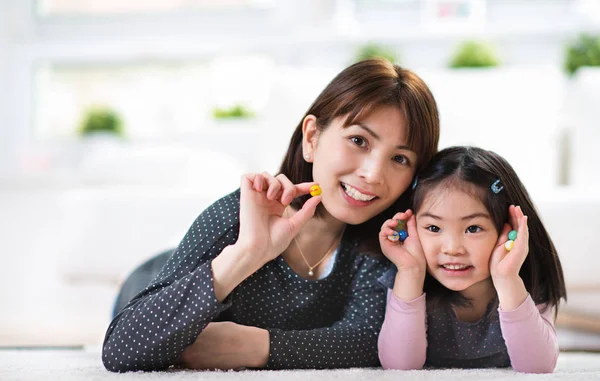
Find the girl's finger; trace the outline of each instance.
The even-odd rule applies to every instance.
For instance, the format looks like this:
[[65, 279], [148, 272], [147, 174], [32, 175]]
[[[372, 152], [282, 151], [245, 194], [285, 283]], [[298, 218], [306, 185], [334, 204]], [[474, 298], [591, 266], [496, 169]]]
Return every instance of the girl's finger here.
[[500, 246], [505, 244], [508, 239], [508, 233], [512, 230], [511, 226], [506, 223], [505, 223], [501, 232], [499, 236], [497, 241], [496, 246]]

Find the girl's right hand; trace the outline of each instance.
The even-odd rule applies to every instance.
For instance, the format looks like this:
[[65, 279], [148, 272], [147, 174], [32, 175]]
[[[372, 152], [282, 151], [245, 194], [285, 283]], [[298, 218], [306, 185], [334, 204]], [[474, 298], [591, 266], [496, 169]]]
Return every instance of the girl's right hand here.
[[317, 206], [321, 200], [321, 196], [311, 197], [299, 211], [289, 217], [283, 215], [286, 208], [294, 199], [304, 194], [308, 194], [313, 183], [303, 183], [295, 185], [285, 176], [281, 174], [275, 177], [270, 174], [265, 172], [258, 174], [247, 174], [242, 177], [240, 203], [240, 223], [239, 236], [235, 245], [251, 255], [263, 265], [279, 256], [289, 245], [293, 239], [308, 220], [313, 217]]
[[[379, 234], [379, 239], [381, 248], [384, 254], [389, 260], [395, 264], [398, 269], [398, 274], [403, 273], [410, 273], [424, 277], [426, 270], [426, 260], [418, 236], [416, 228], [416, 218], [410, 209], [405, 212], [396, 214], [393, 218], [384, 222]], [[398, 220], [406, 221], [408, 236], [404, 242], [392, 242], [387, 238], [395, 232], [394, 227], [397, 227]]]

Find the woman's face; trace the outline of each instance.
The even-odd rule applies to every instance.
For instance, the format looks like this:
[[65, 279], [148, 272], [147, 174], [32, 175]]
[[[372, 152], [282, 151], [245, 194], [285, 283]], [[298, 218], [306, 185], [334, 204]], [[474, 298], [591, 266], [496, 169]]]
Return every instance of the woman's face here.
[[365, 118], [356, 124], [343, 128], [345, 117], [338, 117], [322, 132], [316, 131], [316, 122], [310, 114], [305, 121], [303, 130], [304, 134], [303, 151], [306, 160], [313, 163], [313, 179], [322, 187], [322, 205], [333, 218], [348, 224], [361, 224], [387, 209], [392, 203], [396, 201], [412, 182], [417, 162], [417, 155], [408, 146], [407, 123], [403, 113], [395, 106], [381, 106], [373, 111]]

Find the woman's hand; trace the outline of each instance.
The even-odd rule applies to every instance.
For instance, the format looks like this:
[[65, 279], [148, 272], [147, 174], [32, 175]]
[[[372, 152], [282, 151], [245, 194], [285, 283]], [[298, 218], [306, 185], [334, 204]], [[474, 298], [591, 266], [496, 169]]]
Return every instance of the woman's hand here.
[[178, 358], [177, 362], [187, 368], [204, 370], [221, 369], [259, 368], [266, 366], [269, 354], [269, 331], [254, 327], [241, 325], [231, 322], [214, 322], [207, 325], [194, 343], [187, 347]]
[[268, 173], [244, 175], [242, 179], [240, 207], [240, 228], [238, 240], [236, 244], [252, 255], [258, 256], [261, 263], [266, 263], [280, 255], [289, 245], [291, 241], [298, 233], [302, 227], [314, 214], [317, 206], [321, 200], [321, 196], [311, 197], [298, 212], [289, 217], [283, 216], [285, 208], [296, 198], [304, 194], [308, 194], [313, 183], [303, 183], [295, 185], [283, 174], [274, 177]]
[[[523, 303], [527, 296], [527, 291], [522, 280], [518, 274], [529, 252], [529, 233], [527, 223], [527, 216], [524, 215], [520, 207], [511, 205], [509, 208], [509, 217], [511, 225], [505, 224], [490, 258], [490, 272], [494, 286], [498, 295], [501, 309], [509, 311], [515, 309]], [[513, 248], [510, 252], [505, 248], [505, 244], [508, 240], [508, 234], [511, 229], [517, 230], [517, 238], [515, 239]]]
[[[391, 262], [395, 264], [398, 270], [394, 286], [394, 294], [403, 301], [410, 301], [422, 295], [427, 266], [425, 256], [418, 235], [416, 227], [416, 218], [410, 209], [403, 213], [397, 213], [393, 219], [388, 220], [383, 224], [379, 234], [380, 245], [384, 254]], [[402, 242], [393, 242], [386, 238], [394, 233], [399, 219], [405, 221], [408, 237]]]

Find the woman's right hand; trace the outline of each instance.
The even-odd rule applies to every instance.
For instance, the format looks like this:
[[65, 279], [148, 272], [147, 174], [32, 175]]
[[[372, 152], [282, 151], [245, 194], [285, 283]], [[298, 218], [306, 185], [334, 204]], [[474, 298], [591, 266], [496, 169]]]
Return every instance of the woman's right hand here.
[[281, 174], [275, 177], [265, 172], [258, 174], [247, 174], [242, 177], [240, 203], [240, 227], [238, 240], [235, 244], [264, 264], [277, 257], [285, 250], [307, 221], [314, 216], [316, 208], [321, 200], [321, 196], [311, 197], [299, 211], [289, 216], [284, 216], [285, 209], [295, 198], [309, 193], [310, 187], [316, 183], [293, 184], [286, 176]]

